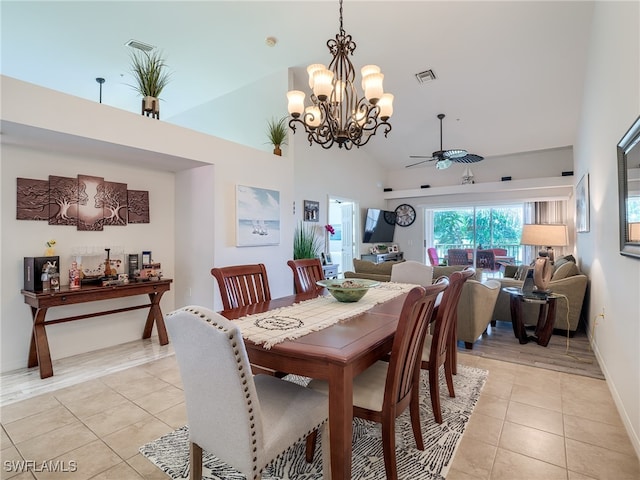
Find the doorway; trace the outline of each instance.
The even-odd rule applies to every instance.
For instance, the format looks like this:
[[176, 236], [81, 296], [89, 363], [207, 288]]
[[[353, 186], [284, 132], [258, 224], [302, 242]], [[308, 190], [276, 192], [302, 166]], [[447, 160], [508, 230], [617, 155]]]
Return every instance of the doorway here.
[[326, 232], [326, 249], [331, 255], [332, 263], [338, 265], [338, 274], [342, 273], [346, 271], [353, 271], [353, 259], [358, 254], [356, 249], [359, 242], [359, 233], [356, 227], [359, 223], [358, 214], [359, 210], [357, 202], [351, 199], [329, 196], [328, 201], [328, 222], [333, 228], [335, 233], [332, 235]]

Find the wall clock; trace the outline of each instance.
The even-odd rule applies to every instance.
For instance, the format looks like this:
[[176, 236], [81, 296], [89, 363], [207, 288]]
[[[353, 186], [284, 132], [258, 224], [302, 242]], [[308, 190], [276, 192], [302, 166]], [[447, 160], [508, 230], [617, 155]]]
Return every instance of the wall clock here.
[[406, 204], [401, 204], [395, 209], [396, 217], [396, 224], [403, 227], [407, 227], [414, 223], [416, 216], [416, 212], [414, 208], [410, 205]]

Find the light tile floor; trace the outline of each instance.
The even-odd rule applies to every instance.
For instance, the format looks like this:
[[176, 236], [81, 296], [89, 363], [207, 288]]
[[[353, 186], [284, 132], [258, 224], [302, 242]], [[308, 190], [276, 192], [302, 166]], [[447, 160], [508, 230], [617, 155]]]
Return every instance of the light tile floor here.
[[[165, 475], [137, 452], [139, 446], [185, 424], [186, 415], [179, 373], [170, 348], [164, 347], [159, 351], [140, 341], [127, 346], [135, 353], [114, 354], [108, 350], [94, 354], [93, 363], [100, 366], [89, 370], [83, 366], [87, 358], [80, 356], [53, 362], [56, 374], [49, 382], [41, 380], [31, 370], [17, 373], [22, 379], [15, 382], [9, 374], [2, 377], [2, 390], [12, 390], [0, 406], [2, 467], [0, 478], [20, 480], [31, 479], [167, 479]], [[468, 479], [507, 479], [512, 480], [545, 479], [581, 480], [588, 479], [640, 479], [640, 463], [620, 419], [606, 384], [601, 380], [486, 359], [462, 353], [458, 356], [460, 363], [489, 370], [489, 376], [447, 477], [451, 480]], [[32, 468], [16, 468], [22, 460], [36, 461], [39, 470], [43, 470], [42, 462], [59, 472], [36, 471]], [[140, 346], [148, 353], [150, 362], [141, 364]]]

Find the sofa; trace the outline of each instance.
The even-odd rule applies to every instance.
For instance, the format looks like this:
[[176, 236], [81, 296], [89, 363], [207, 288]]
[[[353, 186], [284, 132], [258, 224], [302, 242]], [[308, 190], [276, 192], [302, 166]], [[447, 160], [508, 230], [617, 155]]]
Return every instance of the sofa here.
[[[385, 282], [389, 282], [391, 278], [391, 272], [393, 265], [403, 261], [390, 261], [377, 264], [366, 260], [354, 259], [353, 262], [355, 271], [348, 271], [344, 272], [344, 278], [358, 278], [374, 280]], [[442, 276], [449, 276], [452, 272], [464, 269], [466, 266], [461, 265], [459, 266], [433, 266], [433, 278], [434, 280]], [[470, 278], [477, 280], [481, 279], [482, 269], [476, 269], [476, 275]]]
[[[556, 302], [556, 316], [554, 328], [570, 333], [576, 331], [579, 324], [588, 282], [588, 277], [580, 271], [573, 257], [569, 255], [561, 258], [555, 262], [552, 276], [549, 285], [550, 291], [561, 296]], [[514, 287], [521, 288], [523, 284], [522, 276], [523, 268], [518, 269], [505, 269], [505, 278], [498, 279], [502, 285], [494, 310], [492, 324], [497, 320], [504, 321], [511, 321], [510, 302], [510, 293], [501, 290], [505, 287]], [[536, 325], [540, 306], [536, 304], [524, 304], [523, 309], [524, 322], [528, 325]], [[515, 274], [515, 278], [507, 278], [508, 274]]]

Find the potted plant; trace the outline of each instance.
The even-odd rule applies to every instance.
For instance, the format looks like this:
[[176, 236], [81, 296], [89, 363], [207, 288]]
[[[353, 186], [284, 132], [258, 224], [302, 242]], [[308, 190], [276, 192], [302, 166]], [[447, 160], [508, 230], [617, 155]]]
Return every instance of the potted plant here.
[[267, 134], [269, 141], [274, 147], [274, 154], [281, 156], [281, 152], [280, 145], [287, 145], [286, 141], [288, 130], [287, 131], [286, 121], [287, 117], [284, 116], [279, 119], [272, 118], [268, 123]]
[[320, 237], [316, 235], [316, 232], [314, 227], [306, 225], [301, 221], [299, 225], [294, 231], [293, 254], [293, 259], [317, 258], [322, 246], [322, 242]]
[[142, 114], [151, 114], [152, 117], [159, 119], [159, 97], [164, 88], [168, 83], [171, 74], [166, 70], [167, 66], [161, 52], [152, 51], [150, 52], [141, 51], [140, 53], [135, 52], [131, 54], [131, 71], [134, 76], [136, 83], [133, 88], [137, 90], [139, 94], [143, 96], [142, 107]]

